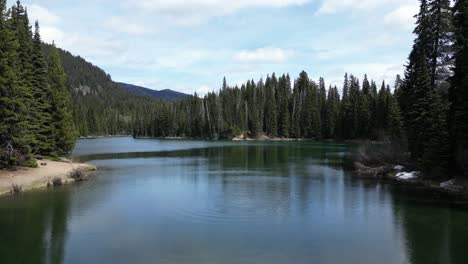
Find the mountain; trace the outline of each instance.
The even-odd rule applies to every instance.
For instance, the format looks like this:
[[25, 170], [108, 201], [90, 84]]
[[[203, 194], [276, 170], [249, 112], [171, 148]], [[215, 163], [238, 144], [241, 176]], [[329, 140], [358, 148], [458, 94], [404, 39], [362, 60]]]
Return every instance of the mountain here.
[[118, 84], [129, 92], [135, 95], [141, 96], [145, 96], [166, 100], [175, 100], [184, 99], [190, 97], [190, 95], [183, 93], [182, 93], [168, 89], [157, 91], [159, 90], [154, 90], [147, 88], [130, 84], [122, 83], [116, 83]]
[[[76, 56], [65, 50], [58, 48], [64, 70], [67, 76], [66, 83], [70, 94], [73, 110], [73, 114], [74, 122], [80, 136], [121, 135], [128, 135], [132, 134], [132, 121], [137, 109], [144, 107], [148, 107], [156, 103], [155, 97], [147, 96], [141, 96], [134, 94], [112, 80], [111, 76], [100, 68], [87, 61], [80, 56]], [[44, 43], [43, 48], [46, 57], [51, 52], [52, 46]]]

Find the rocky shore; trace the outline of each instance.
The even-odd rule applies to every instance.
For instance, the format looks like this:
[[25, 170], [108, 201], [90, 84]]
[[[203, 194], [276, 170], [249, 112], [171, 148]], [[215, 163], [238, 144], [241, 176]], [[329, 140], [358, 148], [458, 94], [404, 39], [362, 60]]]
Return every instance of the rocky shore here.
[[400, 165], [386, 166], [370, 167], [354, 161], [355, 176], [360, 177], [384, 181], [399, 185], [405, 185], [425, 188], [432, 191], [463, 197], [468, 199], [468, 186], [466, 182], [462, 180], [454, 178], [453, 179], [445, 180], [427, 179], [422, 172], [413, 170], [408, 166]]

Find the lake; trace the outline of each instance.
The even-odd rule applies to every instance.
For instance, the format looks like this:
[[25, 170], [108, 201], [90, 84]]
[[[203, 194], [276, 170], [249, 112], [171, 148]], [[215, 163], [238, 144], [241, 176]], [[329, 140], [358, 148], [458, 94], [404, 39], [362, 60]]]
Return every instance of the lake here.
[[0, 251], [1, 263], [78, 263], [95, 264], [184, 263], [299, 263], [393, 264], [398, 263], [467, 263], [468, 210], [452, 206], [445, 200], [412, 190], [355, 178], [343, 168], [343, 157], [349, 150], [349, 146], [333, 143], [299, 142], [228, 142], [182, 141], [122, 138], [99, 138], [79, 141], [72, 156], [98, 166], [98, 174], [87, 182], [51, 190], [34, 191], [16, 196], [0, 198]]

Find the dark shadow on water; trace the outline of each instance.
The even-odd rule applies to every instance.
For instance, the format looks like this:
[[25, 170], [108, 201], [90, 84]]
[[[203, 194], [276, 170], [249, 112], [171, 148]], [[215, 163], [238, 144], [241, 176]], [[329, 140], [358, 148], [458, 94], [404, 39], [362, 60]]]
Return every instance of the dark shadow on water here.
[[467, 252], [466, 241], [468, 237], [468, 218], [465, 207], [454, 206], [449, 199], [433, 195], [427, 194], [426, 192], [414, 193], [407, 189], [394, 189], [395, 205], [395, 220], [401, 224], [404, 232], [407, 245], [407, 250], [412, 264], [436, 264], [440, 263], [449, 264], [461, 264], [466, 263], [467, 257]]
[[299, 147], [292, 145], [278, 144], [250, 145], [225, 146], [157, 152], [141, 152], [119, 153], [97, 154], [85, 155], [74, 158], [82, 162], [87, 162], [99, 160], [113, 160], [124, 159], [147, 158], [206, 158], [212, 160], [216, 159], [217, 162], [211, 162], [209, 163], [224, 169], [228, 168], [235, 169], [245, 168], [246, 170], [260, 168], [265, 168], [281, 170], [286, 173], [289, 172], [289, 165], [297, 161], [307, 161], [311, 164], [328, 166], [338, 168], [342, 168], [343, 160], [343, 154], [347, 147], [336, 145], [324, 145], [308, 144], [303, 147]]
[[47, 194], [43, 192], [30, 193], [15, 197], [10, 197], [0, 200], [0, 210], [2, 217], [0, 217], [0, 226], [2, 231], [0, 233], [0, 258], [2, 263], [33, 263], [56, 264], [63, 263], [64, 255], [64, 248], [67, 235], [67, 220], [69, 212], [70, 192], [63, 190], [51, 192]]

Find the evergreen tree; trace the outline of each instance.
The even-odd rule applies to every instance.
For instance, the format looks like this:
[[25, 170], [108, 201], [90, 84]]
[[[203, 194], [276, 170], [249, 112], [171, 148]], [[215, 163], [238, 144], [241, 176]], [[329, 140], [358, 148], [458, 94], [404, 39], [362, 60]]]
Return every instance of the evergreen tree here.
[[450, 0], [430, 0], [428, 4], [428, 16], [430, 17], [431, 27], [431, 53], [429, 55], [431, 81], [431, 85], [439, 90], [443, 89], [445, 93], [448, 88], [448, 81], [452, 74], [453, 60], [453, 51], [454, 33], [452, 9], [450, 5]]
[[348, 74], [345, 74], [345, 77], [343, 87], [342, 100], [340, 109], [339, 126], [339, 137], [346, 139], [352, 139], [354, 132], [354, 125], [353, 108], [351, 92], [350, 93], [351, 83], [350, 78], [348, 78]]
[[451, 107], [450, 111], [451, 121], [450, 119], [451, 134], [453, 141], [452, 147], [458, 170], [466, 177], [468, 177], [468, 120], [468, 36], [468, 0], [457, 0], [455, 6], [456, 44], [455, 64], [454, 75], [450, 92]]
[[376, 116], [377, 120], [377, 127], [379, 131], [383, 131], [386, 127], [387, 123], [387, 118], [386, 120], [387, 115], [387, 111], [388, 107], [386, 87], [385, 82], [383, 82], [380, 89], [378, 94], [377, 105], [377, 112]]
[[266, 99], [265, 106], [265, 122], [264, 120], [266, 134], [273, 136], [277, 136], [277, 119], [278, 121], [277, 115], [276, 100], [275, 93], [277, 81], [274, 73], [271, 78], [267, 77], [265, 84], [265, 95]]
[[327, 101], [327, 111], [325, 123], [324, 122], [325, 130], [326, 131], [324, 135], [325, 138], [334, 138], [337, 136], [336, 133], [336, 129], [338, 120], [339, 112], [339, 94], [336, 87], [330, 87], [328, 92]]
[[[400, 108], [398, 104], [398, 101], [395, 95], [391, 93], [390, 89], [386, 89], [387, 97], [387, 106], [386, 113], [387, 127], [386, 131], [388, 132], [391, 137], [397, 138], [401, 137], [402, 127], [402, 122]], [[396, 82], [395, 85], [395, 91], [397, 90], [398, 82]]]
[[289, 137], [290, 123], [290, 105], [289, 105], [291, 89], [290, 86], [290, 81], [289, 76], [283, 75], [279, 80], [278, 84], [279, 96], [278, 95], [279, 103], [279, 109], [278, 113], [279, 117], [279, 136], [287, 138]]
[[15, 32], [14, 24], [10, 18], [10, 12], [6, 8], [6, 0], [0, 0], [0, 121], [0, 168], [14, 166], [23, 163], [29, 159], [30, 149], [29, 145], [31, 140], [30, 136], [27, 132], [28, 127], [27, 114], [27, 109], [25, 103], [25, 98], [28, 91], [21, 85], [19, 73], [19, 60], [17, 52], [19, 45]]
[[60, 155], [68, 153], [73, 149], [76, 138], [76, 132], [74, 126], [70, 100], [66, 85], [66, 78], [60, 59], [57, 49], [53, 49], [49, 56], [48, 69], [48, 75], [49, 89], [51, 90], [52, 122], [54, 141], [54, 153]]
[[405, 120], [408, 133], [409, 148], [413, 158], [421, 162], [424, 168], [428, 170], [437, 170], [439, 173], [447, 170], [448, 160], [448, 149], [449, 143], [448, 138], [446, 118], [446, 107], [443, 103], [438, 92], [432, 84], [431, 74], [429, 64], [432, 44], [431, 39], [432, 27], [426, 0], [421, 0], [420, 12], [418, 16], [418, 25], [415, 32], [417, 35], [413, 49], [410, 55], [410, 61], [406, 72], [403, 96], [406, 96], [405, 102], [407, 103], [405, 111], [409, 111]]
[[30, 95], [33, 97], [29, 100], [31, 103], [31, 113], [30, 117], [32, 135], [34, 135], [34, 142], [32, 146], [34, 153], [44, 155], [52, 155], [54, 151], [55, 141], [53, 136], [54, 130], [52, 123], [52, 118], [53, 110], [51, 107], [51, 103], [52, 93], [49, 87], [47, 76], [47, 66], [42, 49], [42, 43], [37, 20], [35, 26], [35, 30], [32, 47], [32, 64], [33, 66], [31, 82], [31, 90]]
[[325, 82], [324, 78], [320, 77], [319, 80], [318, 94], [319, 100], [320, 121], [321, 127], [321, 134], [323, 138], [327, 133], [326, 125], [327, 121], [327, 92], [325, 86]]

